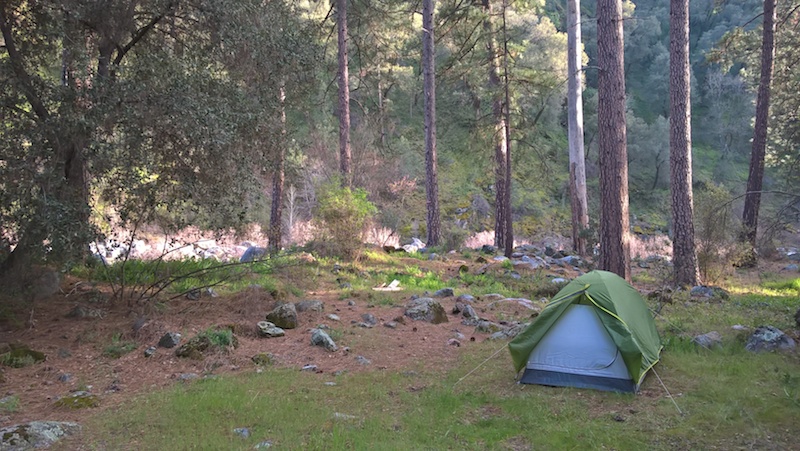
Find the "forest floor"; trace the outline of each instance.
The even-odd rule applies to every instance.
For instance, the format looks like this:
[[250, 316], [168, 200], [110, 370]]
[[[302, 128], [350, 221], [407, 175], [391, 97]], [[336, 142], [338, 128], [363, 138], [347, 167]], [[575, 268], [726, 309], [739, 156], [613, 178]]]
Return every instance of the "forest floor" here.
[[[135, 397], [182, 383], [187, 374], [203, 376], [255, 371], [253, 355], [271, 353], [273, 366], [300, 370], [306, 365], [316, 365], [319, 373], [378, 371], [402, 371], [428, 365], [450, 366], [475, 343], [484, 342], [489, 336], [461, 324], [461, 317], [451, 313], [456, 297], [440, 299], [449, 316], [449, 323], [436, 325], [421, 321], [402, 320], [405, 306], [411, 295], [422, 295], [424, 290], [415, 289], [384, 293], [366, 289], [341, 290], [340, 278], [330, 270], [330, 265], [315, 262], [302, 269], [295, 267], [284, 268], [274, 274], [286, 284], [300, 288], [290, 292], [271, 292], [255, 286], [239, 292], [191, 300], [183, 296], [167, 302], [138, 305], [112, 301], [110, 286], [66, 275], [57, 294], [22, 305], [11, 301], [0, 325], [0, 343], [17, 343], [47, 354], [44, 362], [22, 368], [0, 368], [0, 397], [14, 397], [14, 407], [0, 410], [0, 426], [43, 420], [82, 422], [87, 417], [114, 410]], [[231, 327], [238, 339], [238, 348], [207, 355], [203, 360], [176, 357], [174, 350], [158, 347], [154, 355], [146, 357], [143, 350], [156, 344], [166, 332], [180, 332], [183, 342], [205, 330], [217, 326]], [[434, 273], [442, 280], [453, 282], [466, 265], [469, 274], [481, 270], [499, 274], [504, 271], [501, 262], [487, 262], [476, 253], [451, 255], [443, 261], [391, 256], [392, 268], [418, 268], [418, 274]], [[324, 312], [300, 312], [298, 327], [277, 338], [259, 338], [256, 325], [280, 301], [297, 302], [308, 298], [324, 302]], [[764, 273], [780, 274], [788, 262], [784, 260], [763, 261], [753, 270], [732, 272], [725, 285], [756, 286]], [[99, 407], [77, 410], [54, 406], [57, 400], [78, 391], [87, 391], [100, 397]], [[341, 348], [335, 353], [310, 344], [310, 330], [323, 323], [330, 325]], [[492, 321], [524, 317], [530, 313], [519, 304], [509, 303], [499, 310], [481, 309], [478, 315]], [[649, 274], [650, 269], [635, 268], [634, 284], [643, 294], [659, 287], [658, 277]], [[572, 278], [579, 274], [572, 268], [558, 268], [558, 272], [538, 276]], [[372, 330], [360, 327], [364, 314], [373, 314], [379, 322]], [[80, 319], [68, 316], [78, 305], [92, 313]], [[128, 352], [115, 359], [108, 350], [128, 345]], [[388, 322], [400, 319], [397, 328], [383, 327]], [[470, 292], [465, 286], [456, 288], [456, 295]], [[799, 341], [799, 330], [785, 331]], [[366, 357], [372, 364], [361, 364], [356, 356]], [[457, 346], [451, 339], [463, 333]], [[339, 321], [328, 319], [329, 314], [338, 315]], [[353, 271], [352, 279], [359, 279], [358, 271]]]

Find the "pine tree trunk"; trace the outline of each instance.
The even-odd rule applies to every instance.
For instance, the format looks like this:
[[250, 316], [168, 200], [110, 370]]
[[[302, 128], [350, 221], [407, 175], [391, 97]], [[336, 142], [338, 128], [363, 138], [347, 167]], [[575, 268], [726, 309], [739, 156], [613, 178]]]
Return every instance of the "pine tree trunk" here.
[[268, 248], [270, 253], [274, 254], [280, 251], [282, 243], [282, 223], [283, 195], [285, 179], [285, 169], [286, 125], [285, 100], [285, 90], [282, 85], [279, 92], [280, 118], [281, 129], [280, 134], [280, 141], [277, 147], [277, 152], [275, 157], [272, 190], [272, 200], [268, 236]]
[[350, 105], [348, 62], [347, 35], [347, 0], [336, 0], [337, 16], [338, 42], [338, 70], [339, 130], [340, 170], [342, 178], [342, 184], [345, 186], [351, 186], [352, 182], [352, 178], [350, 136]]
[[434, 9], [434, 0], [423, 0], [423, 30], [422, 34], [423, 48], [424, 106], [424, 120], [426, 163], [426, 197], [427, 219], [427, 246], [438, 246], [440, 239], [440, 225], [438, 191], [437, 157], [436, 152], [436, 123], [435, 90]]
[[507, 135], [505, 119], [503, 112], [503, 98], [500, 89], [500, 68], [496, 42], [494, 37], [493, 14], [491, 0], [482, 0], [485, 17], [483, 27], [486, 38], [487, 57], [489, 64], [489, 72], [488, 85], [492, 98], [492, 114], [494, 129], [492, 140], [495, 144], [494, 162], [495, 166], [495, 189], [496, 193], [495, 206], [495, 246], [500, 249], [505, 249], [506, 245], [507, 220], [509, 221], [509, 211], [507, 211], [507, 202], [505, 198], [508, 194], [506, 185], [507, 159]]
[[510, 115], [511, 101], [509, 91], [509, 84], [508, 45], [506, 14], [508, 4], [508, 0], [503, 0], [503, 61], [504, 83], [504, 112], [505, 132], [504, 139], [506, 144], [505, 163], [505, 193], [503, 197], [504, 209], [506, 213], [504, 254], [507, 258], [511, 258], [514, 246], [513, 227], [513, 222], [511, 204], [511, 194], [512, 182], [511, 173], [512, 169], [511, 160], [511, 120]]
[[580, 0], [568, 0], [568, 119], [569, 141], [570, 184], [572, 219], [572, 233], [573, 249], [581, 256], [586, 255], [586, 239], [582, 232], [589, 228], [586, 182], [583, 123], [582, 90], [582, 75], [580, 7]]
[[625, 105], [625, 91], [623, 23], [621, 0], [597, 0], [597, 30], [599, 72], [598, 81], [598, 131], [601, 207], [600, 216], [600, 269], [613, 272], [630, 281], [629, 205]]
[[775, 44], [774, 39], [776, 15], [776, 0], [764, 0], [761, 66], [761, 73], [757, 98], [756, 113], [749, 174], [743, 214], [743, 226], [742, 241], [748, 244], [750, 248], [750, 254], [744, 263], [751, 266], [756, 263], [756, 249], [757, 227], [763, 181], [770, 99], [770, 91], [774, 68]]
[[670, 12], [670, 169], [673, 228], [673, 263], [675, 283], [680, 286], [693, 286], [698, 284], [699, 272], [694, 239], [692, 178], [690, 73], [689, 52], [689, 0], [672, 0]]

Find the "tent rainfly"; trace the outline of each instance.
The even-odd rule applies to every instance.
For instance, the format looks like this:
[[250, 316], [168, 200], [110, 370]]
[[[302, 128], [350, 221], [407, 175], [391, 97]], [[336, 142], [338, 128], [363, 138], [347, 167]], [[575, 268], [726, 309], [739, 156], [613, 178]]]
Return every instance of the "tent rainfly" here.
[[573, 280], [556, 295], [534, 322], [508, 344], [517, 373], [524, 370], [519, 379], [520, 383], [587, 388], [620, 392], [637, 392], [646, 374], [658, 361], [662, 346], [651, 314], [644, 300], [632, 286], [615, 274], [607, 271], [592, 271]]

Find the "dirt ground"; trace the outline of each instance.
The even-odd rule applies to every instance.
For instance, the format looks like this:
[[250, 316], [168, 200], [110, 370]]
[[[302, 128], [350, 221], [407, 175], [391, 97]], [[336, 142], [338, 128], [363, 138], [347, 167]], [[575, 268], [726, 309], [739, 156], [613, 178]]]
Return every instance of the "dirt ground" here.
[[[403, 291], [391, 294], [397, 301], [394, 306], [370, 305], [363, 295], [344, 299], [332, 281], [289, 302], [310, 299], [324, 301], [324, 312], [300, 312], [298, 327], [277, 338], [260, 338], [255, 327], [275, 305], [275, 299], [262, 289], [252, 288], [232, 296], [202, 297], [198, 300], [180, 298], [150, 310], [142, 317], [122, 302], [98, 302], [97, 298], [108, 297], [107, 287], [93, 287], [85, 281], [69, 278], [61, 283], [60, 293], [38, 301], [16, 315], [16, 321], [0, 323], [0, 343], [17, 343], [47, 354], [44, 362], [23, 368], [0, 367], [0, 398], [11, 396], [18, 398], [18, 407], [11, 412], [0, 411], [0, 427], [37, 420], [77, 421], [121, 404], [135, 396], [182, 382], [181, 375], [192, 373], [200, 375], [251, 372], [257, 368], [250, 358], [259, 353], [272, 353], [274, 366], [300, 369], [306, 365], [317, 365], [317, 372], [331, 377], [339, 371], [413, 370], [430, 361], [445, 367], [473, 344], [485, 340], [489, 334], [476, 334], [473, 327], [462, 325], [460, 316], [451, 313], [456, 297], [439, 299], [449, 315], [449, 322], [437, 325], [403, 318], [404, 306], [411, 295], [419, 292]], [[232, 326], [239, 343], [238, 348], [208, 356], [203, 360], [175, 357], [175, 349], [158, 348], [153, 356], [145, 358], [144, 349], [155, 345], [166, 332], [182, 333], [182, 344], [196, 334], [213, 326]], [[100, 406], [87, 411], [53, 407], [56, 400], [80, 389], [99, 396]], [[310, 330], [324, 323], [336, 332], [339, 351], [329, 352], [310, 343]], [[103, 350], [117, 342], [135, 341], [136, 349], [118, 358], [103, 356]], [[457, 272], [461, 262], [423, 262], [439, 273]], [[524, 307], [509, 303], [501, 308], [502, 317], [524, 317], [529, 313]], [[358, 326], [367, 313], [375, 316], [379, 322], [372, 329]], [[90, 315], [80, 319], [67, 316], [77, 306], [83, 306]], [[498, 311], [482, 311], [477, 307], [482, 318], [494, 320]], [[397, 328], [388, 328], [384, 324], [399, 318]], [[368, 365], [358, 362], [359, 355], [372, 361]], [[333, 312], [341, 319], [335, 322], [326, 317]], [[452, 343], [451, 338], [459, 338], [459, 344]]]
[[[323, 312], [303, 312], [299, 314], [299, 326], [278, 338], [260, 338], [255, 327], [275, 305], [276, 299], [260, 288], [251, 288], [235, 295], [215, 298], [204, 296], [197, 300], [181, 298], [136, 314], [125, 302], [97, 301], [108, 297], [108, 290], [74, 278], [62, 280], [59, 293], [36, 302], [16, 315], [17, 320], [0, 323], [0, 343], [20, 343], [48, 355], [44, 362], [23, 368], [0, 367], [0, 397], [15, 396], [19, 405], [10, 412], [0, 409], [0, 427], [36, 420], [80, 421], [88, 415], [96, 415], [120, 405], [136, 396], [181, 383], [181, 376], [190, 373], [205, 375], [257, 371], [251, 357], [260, 353], [273, 354], [273, 366], [300, 369], [305, 365], [317, 365], [317, 372], [332, 377], [338, 371], [410, 370], [432, 362], [447, 367], [472, 346], [487, 339], [488, 334], [476, 334], [473, 327], [461, 325], [461, 318], [450, 313], [456, 301], [455, 297], [440, 299], [449, 316], [449, 322], [437, 325], [407, 319], [393, 329], [383, 325], [403, 316], [403, 306], [410, 296], [420, 292], [404, 291], [393, 294], [397, 300], [394, 306], [370, 305], [365, 296], [343, 297], [332, 276], [302, 297], [286, 300], [293, 302], [305, 299], [322, 300], [325, 306]], [[217, 353], [200, 360], [175, 357], [174, 349], [158, 348], [153, 356], [145, 358], [144, 349], [156, 345], [165, 332], [180, 332], [184, 342], [199, 332], [214, 326], [232, 326], [240, 345], [227, 353]], [[100, 406], [87, 410], [72, 410], [53, 406], [57, 399], [83, 389], [99, 396]], [[332, 353], [310, 343], [310, 329], [324, 323], [338, 333], [339, 350]], [[485, 319], [522, 318], [531, 313], [521, 306], [507, 302], [500, 312], [481, 308], [480, 301], [476, 306], [480, 316]], [[414, 262], [440, 274], [457, 273], [463, 261]], [[120, 342], [135, 341], [136, 349], [118, 358], [104, 356], [103, 352], [115, 339]], [[373, 328], [358, 327], [366, 313], [374, 315], [379, 323]], [[83, 306], [90, 315], [83, 318], [67, 317], [76, 306]], [[754, 272], [754, 284], [760, 270], [779, 271], [784, 262], [774, 262]], [[357, 355], [371, 360], [369, 365], [360, 364]], [[338, 315], [341, 321], [332, 321], [326, 317], [332, 313]], [[558, 276], [572, 277], [576, 275], [569, 271]], [[636, 287], [645, 292], [655, 287]], [[452, 343], [451, 338], [459, 338], [459, 345]]]

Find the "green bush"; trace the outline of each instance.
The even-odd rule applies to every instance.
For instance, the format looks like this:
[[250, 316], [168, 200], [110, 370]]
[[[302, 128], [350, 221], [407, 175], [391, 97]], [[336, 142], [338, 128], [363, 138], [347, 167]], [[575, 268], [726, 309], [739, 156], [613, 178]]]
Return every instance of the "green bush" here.
[[740, 243], [737, 243], [736, 238], [739, 227], [734, 222], [731, 209], [731, 195], [724, 187], [708, 184], [705, 190], [698, 192], [695, 203], [695, 236], [697, 244], [697, 254], [699, 270], [704, 283], [710, 284], [719, 280], [733, 269], [733, 264], [739, 260], [743, 249]]
[[359, 188], [353, 189], [346, 187], [340, 187], [336, 180], [321, 187], [317, 198], [318, 202], [315, 212], [315, 221], [317, 225], [318, 233], [314, 247], [316, 251], [326, 256], [337, 256], [349, 259], [356, 257], [363, 245], [365, 228], [377, 211], [376, 207], [367, 200], [367, 194], [365, 190]]

